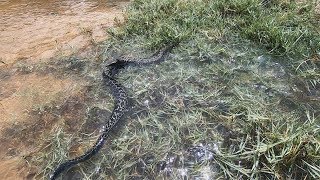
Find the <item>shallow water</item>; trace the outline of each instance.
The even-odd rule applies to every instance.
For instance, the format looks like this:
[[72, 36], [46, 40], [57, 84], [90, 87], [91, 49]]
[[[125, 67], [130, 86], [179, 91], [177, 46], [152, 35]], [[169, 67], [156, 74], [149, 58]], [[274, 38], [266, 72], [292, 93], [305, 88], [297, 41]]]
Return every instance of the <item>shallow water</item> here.
[[[144, 175], [147, 163], [151, 164], [157, 159], [152, 156], [142, 156], [144, 152], [137, 143], [147, 146], [149, 139], [166, 139], [164, 144], [176, 144], [173, 137], [169, 142], [170, 134], [174, 134], [168, 127], [190, 127], [195, 131], [205, 129], [201, 134], [214, 139], [215, 130], [224, 137], [234, 136], [227, 127], [217, 125], [215, 119], [228, 120], [227, 116], [231, 102], [227, 103], [232, 93], [242, 96], [249, 96], [261, 93], [263, 97], [283, 96], [283, 105], [290, 111], [295, 103], [291, 100], [295, 92], [291, 89], [290, 79], [283, 66], [274, 62], [262, 52], [253, 55], [254, 63], [240, 63], [247, 55], [247, 50], [241, 50], [239, 54], [233, 51], [221, 62], [212, 54], [212, 62], [201, 61], [197, 64], [187, 60], [192, 56], [188, 53], [181, 62], [164, 62], [158, 67], [131, 69], [120, 74], [120, 79], [134, 95], [134, 99], [144, 103], [135, 103], [139, 109], [156, 114], [161, 109], [164, 117], [172, 117], [167, 122], [162, 119], [155, 119], [157, 126], [138, 126], [141, 121], [140, 117], [131, 121], [130, 131], [134, 132], [113, 141], [115, 144], [123, 142], [123, 147], [128, 147], [139, 148], [132, 159], [133, 162], [141, 150], [141, 158], [143, 163], [138, 163], [137, 171]], [[4, 130], [0, 141], [0, 179], [33, 179], [38, 171], [42, 171], [41, 166], [35, 168], [39, 160], [51, 173], [50, 160], [56, 162], [55, 158], [51, 158], [47, 153], [55, 155], [55, 147], [50, 150], [36, 147], [40, 144], [46, 145], [51, 143], [38, 142], [43, 138], [52, 135], [55, 127], [63, 127], [66, 132], [77, 136], [79, 132], [91, 135], [99, 126], [93, 123], [107, 118], [110, 113], [104, 105], [114, 103], [101, 92], [97, 93], [93, 85], [80, 78], [76, 80], [62, 75], [58, 78], [50, 74], [38, 75], [31, 66], [25, 66], [24, 74], [18, 72], [4, 80], [0, 70], [0, 131], [5, 123], [12, 125]], [[91, 40], [98, 41], [105, 39], [105, 28], [112, 25], [112, 19], [122, 12], [117, 8], [122, 4], [111, 2], [106, 4], [101, 1], [1, 1], [1, 22], [0, 57], [4, 64], [14, 64], [20, 59], [35, 63], [43, 59], [50, 58], [58, 52], [66, 55], [68, 51], [74, 52], [89, 45]], [[176, 154], [162, 154], [158, 172], [166, 177], [176, 173], [181, 180], [190, 176], [194, 179], [214, 179], [216, 171], [214, 166], [201, 166], [195, 176], [191, 170], [202, 163], [213, 162], [222, 142], [199, 137], [197, 141], [204, 139], [209, 143], [194, 143], [191, 148], [189, 131], [182, 131], [187, 138], [180, 142], [186, 146], [176, 147]], [[122, 156], [118, 156], [114, 158], [116, 163], [107, 161], [101, 166], [92, 165], [92, 168], [100, 170], [107, 165], [117, 165], [120, 172], [134, 172], [128, 170], [130, 162]], [[81, 61], [67, 61], [58, 68], [70, 74], [81, 73], [82, 68], [72, 67], [67, 68], [69, 63], [81, 64]], [[70, 149], [70, 154], [80, 154], [88, 141], [83, 141], [81, 147], [76, 146]], [[222, 116], [211, 117], [207, 114], [196, 111], [200, 106], [207, 112], [215, 113]], [[225, 74], [229, 75], [229, 82], [219, 81]], [[93, 108], [89, 105], [93, 98], [99, 99]], [[223, 75], [219, 74], [219, 66], [227, 69]], [[153, 138], [145, 138], [145, 145], [139, 138], [143, 138], [146, 133]], [[82, 66], [87, 66], [93, 59], [89, 58]], [[128, 152], [127, 148], [122, 151], [116, 148], [119, 154]], [[90, 119], [83, 124], [83, 119], [89, 114]], [[177, 116], [187, 110], [191, 112]], [[163, 80], [156, 76], [165, 75]], [[62, 137], [57, 135], [58, 139], [63, 141]], [[153, 118], [146, 118], [144, 123]], [[90, 72], [83, 76], [90, 76]], [[219, 91], [226, 91], [225, 95]], [[152, 143], [161, 141], [153, 140]], [[154, 134], [148, 134], [155, 130]], [[157, 135], [162, 131], [163, 135]], [[146, 93], [146, 89], [151, 93]], [[203, 125], [212, 125], [207, 127]]]
[[[114, 19], [122, 20], [122, 10], [128, 1], [94, 0], [0, 0], [0, 134], [0, 179], [33, 179], [38, 170], [28, 164], [26, 156], [32, 157], [32, 152], [37, 151], [37, 143], [43, 143], [38, 139], [50, 131], [59, 118], [54, 115], [44, 116], [31, 113], [37, 109], [45, 111], [54, 104], [58, 107], [62, 106], [70, 109], [64, 113], [66, 118], [70, 117], [71, 127], [78, 123], [74, 120], [83, 110], [85, 106], [81, 97], [85, 90], [86, 80], [80, 78], [76, 80], [69, 76], [57, 77], [48, 70], [49, 65], [55, 71], [69, 66], [65, 65], [58, 66], [55, 61], [72, 55], [90, 58], [91, 61], [95, 60], [94, 45], [106, 39], [107, 37], [106, 29], [115, 25]], [[47, 70], [42, 74], [36, 71], [39, 66]], [[66, 104], [63, 102], [72, 102]]]
[[[74, 50], [88, 43], [88, 39], [92, 38], [96, 41], [100, 41], [105, 39], [105, 28], [111, 26], [110, 20], [119, 16], [119, 9], [126, 1], [85, 0], [35, 0], [29, 1], [25, 0], [21, 1], [15, 0], [0, 0], [0, 60], [5, 64], [9, 64], [14, 62], [18, 59], [33, 58], [47, 58], [51, 57], [58, 51]], [[92, 37], [87, 37], [89, 35]]]

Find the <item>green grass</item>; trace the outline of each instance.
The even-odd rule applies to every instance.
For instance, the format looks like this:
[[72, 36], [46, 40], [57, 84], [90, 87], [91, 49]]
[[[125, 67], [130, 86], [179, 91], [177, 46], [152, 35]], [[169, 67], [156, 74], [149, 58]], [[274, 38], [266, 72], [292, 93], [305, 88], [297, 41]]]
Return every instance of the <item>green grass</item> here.
[[170, 0], [162, 1], [155, 0], [145, 1], [141, 1], [137, 0], [132, 2], [128, 12], [126, 25], [118, 35], [119, 37], [124, 38], [135, 36], [141, 36], [150, 39], [148, 45], [154, 48], [158, 45], [168, 41], [190, 39], [197, 36], [200, 32], [205, 32], [214, 39], [223, 36], [229, 36], [234, 33], [240, 34], [242, 36], [256, 42], [269, 50], [273, 53], [280, 54], [309, 55], [318, 51], [320, 46], [319, 23], [314, 13], [315, 2], [310, 1], [308, 4], [298, 4], [291, 2], [277, 0], [264, 4], [257, 0], [239, 0], [231, 1], [227, 0], [217, 1], [195, 1], [197, 0], [185, 1]]
[[[130, 5], [126, 14], [126, 21], [122, 26], [108, 30], [112, 36], [103, 46], [105, 50], [102, 55], [106, 61], [116, 53], [131, 54], [138, 57], [147, 56], [166, 43], [180, 42], [166, 61], [158, 65], [146, 67], [131, 67], [124, 70], [119, 74], [119, 80], [128, 90], [133, 106], [122, 125], [110, 138], [105, 147], [97, 156], [73, 169], [66, 176], [77, 174], [85, 179], [180, 179], [184, 178], [197, 179], [320, 179], [320, 121], [319, 62], [315, 59], [319, 53], [319, 22], [314, 15], [314, 2], [303, 4], [277, 0], [264, 4], [256, 0], [215, 1], [195, 0], [188, 1], [178, 0], [135, 0]], [[90, 134], [83, 136], [77, 132], [73, 137], [63, 130], [56, 130], [48, 139], [50, 146], [34, 161], [44, 170], [39, 172], [39, 176], [48, 177], [48, 173], [69, 154], [70, 148], [75, 146], [90, 147], [88, 140], [95, 139]], [[81, 123], [89, 123], [93, 120], [89, 112], [96, 107], [110, 110], [113, 104], [100, 85], [100, 73], [93, 74], [92, 70], [85, 73], [79, 73], [79, 76], [90, 77], [92, 89], [97, 89], [90, 92], [87, 116]], [[70, 60], [71, 65], [78, 64], [78, 60]], [[67, 133], [67, 138], [62, 138], [61, 134]], [[74, 143], [71, 139], [78, 139]]]

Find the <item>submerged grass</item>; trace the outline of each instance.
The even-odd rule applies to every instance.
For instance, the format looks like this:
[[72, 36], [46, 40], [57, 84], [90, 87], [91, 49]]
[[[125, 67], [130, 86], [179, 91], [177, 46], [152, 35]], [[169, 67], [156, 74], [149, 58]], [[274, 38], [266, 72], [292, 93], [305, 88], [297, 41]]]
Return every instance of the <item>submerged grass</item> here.
[[[251, 40], [257, 43], [261, 48], [265, 48], [270, 54], [280, 56], [278, 62], [291, 64], [293, 69], [297, 68], [298, 72], [304, 77], [306, 76], [319, 84], [319, 72], [320, 26], [319, 15], [315, 14], [315, 9], [317, 1], [311, 1], [301, 2], [280, 0], [264, 1], [259, 0], [211, 1], [199, 0], [186, 1], [170, 0], [160, 1], [156, 0], [144, 1], [132, 1], [128, 11], [126, 26], [116, 31], [111, 30], [111, 34], [121, 39], [136, 37], [147, 39], [144, 46], [151, 48], [155, 48], [164, 43], [187, 40], [193, 39], [202, 34], [212, 41], [217, 41], [225, 39], [236, 34], [243, 38]], [[302, 67], [298, 65], [305, 64], [305, 63], [309, 64]]]
[[[66, 173], [65, 178], [76, 176], [86, 179], [320, 179], [320, 132], [319, 51], [320, 47], [319, 22], [314, 12], [315, 2], [301, 3], [282, 0], [259, 1], [255, 0], [216, 1], [196, 0], [187, 1], [181, 0], [135, 0], [129, 5], [125, 24], [118, 28], [109, 30], [112, 38], [104, 44], [103, 58], [108, 59], [116, 53], [131, 54], [138, 57], [145, 56], [167, 43], [180, 42], [166, 61], [159, 65], [139, 68], [133, 67], [127, 68], [119, 74], [119, 80], [129, 91], [133, 106], [124, 124], [100, 154]], [[50, 154], [45, 153], [33, 161], [42, 165], [44, 170], [40, 174], [47, 178], [49, 172], [68, 154], [70, 147], [75, 145], [70, 139], [57, 138], [62, 131], [58, 130], [49, 140], [52, 144], [48, 147]], [[97, 107], [111, 109], [111, 102], [91, 103], [90, 109]], [[87, 147], [86, 140], [75, 143]], [[104, 95], [98, 94], [91, 96], [94, 100]], [[96, 76], [93, 81], [99, 80], [99, 74], [90, 76]], [[84, 120], [90, 122], [90, 113], [88, 117]], [[74, 138], [81, 139], [78, 133]]]

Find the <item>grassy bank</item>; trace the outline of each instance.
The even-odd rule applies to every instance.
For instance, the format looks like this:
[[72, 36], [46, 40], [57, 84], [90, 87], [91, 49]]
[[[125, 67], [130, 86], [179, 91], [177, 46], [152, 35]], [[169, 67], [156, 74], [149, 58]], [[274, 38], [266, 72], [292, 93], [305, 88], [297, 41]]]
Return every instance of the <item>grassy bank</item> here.
[[[129, 5], [125, 23], [109, 31], [112, 37], [103, 46], [102, 56], [106, 61], [116, 53], [131, 54], [139, 57], [146, 56], [167, 43], [180, 42], [165, 62], [156, 66], [127, 68], [119, 74], [119, 80], [128, 90], [133, 105], [124, 122], [111, 137], [104, 150], [90, 161], [70, 170], [64, 177], [79, 176], [88, 179], [237, 179], [318, 179], [320, 175], [320, 91], [319, 51], [320, 45], [319, 21], [315, 12], [315, 1], [305, 4], [278, 0], [261, 2], [256, 0], [215, 1], [195, 0], [188, 1], [178, 0], [135, 0]], [[64, 161], [71, 147], [90, 147], [88, 140], [97, 138], [77, 133], [73, 137], [63, 130], [58, 130], [51, 138], [48, 153], [35, 160], [44, 167], [41, 175], [47, 175], [59, 161]], [[91, 100], [83, 125], [92, 123], [92, 114], [97, 108], [110, 110], [113, 104], [108, 95], [103, 94], [104, 90], [101, 86], [99, 73], [94, 79], [90, 93]], [[104, 121], [105, 115], [97, 121]], [[87, 76], [84, 72], [79, 74]]]

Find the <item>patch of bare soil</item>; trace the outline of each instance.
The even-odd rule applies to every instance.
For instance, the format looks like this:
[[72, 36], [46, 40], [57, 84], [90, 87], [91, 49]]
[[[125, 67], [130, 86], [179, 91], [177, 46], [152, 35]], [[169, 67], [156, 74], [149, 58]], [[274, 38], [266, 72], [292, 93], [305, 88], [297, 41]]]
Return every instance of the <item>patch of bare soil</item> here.
[[[84, 117], [86, 96], [86, 90], [88, 83], [85, 79], [61, 76], [57, 76], [52, 73], [38, 73], [31, 70], [27, 73], [19, 72], [17, 63], [23, 61], [25, 67], [48, 63], [58, 58], [76, 54], [83, 56], [91, 53], [93, 45], [107, 38], [106, 29], [116, 24], [115, 18], [122, 22], [122, 7], [127, 3], [116, 3], [118, 6], [107, 7], [94, 6], [101, 1], [92, 1], [88, 7], [87, 1], [75, 1], [63, 8], [51, 7], [47, 2], [65, 3], [70, 1], [46, 1], [47, 5], [44, 9], [41, 1], [29, 1], [42, 4], [33, 8], [34, 4], [22, 3], [10, 4], [14, 1], [0, 1], [0, 101], [0, 179], [33, 179], [38, 169], [28, 163], [28, 156], [39, 149], [40, 140], [43, 135], [48, 133], [62, 118], [68, 130], [73, 130], [78, 127], [76, 120]], [[22, 11], [29, 8], [30, 13]]]

